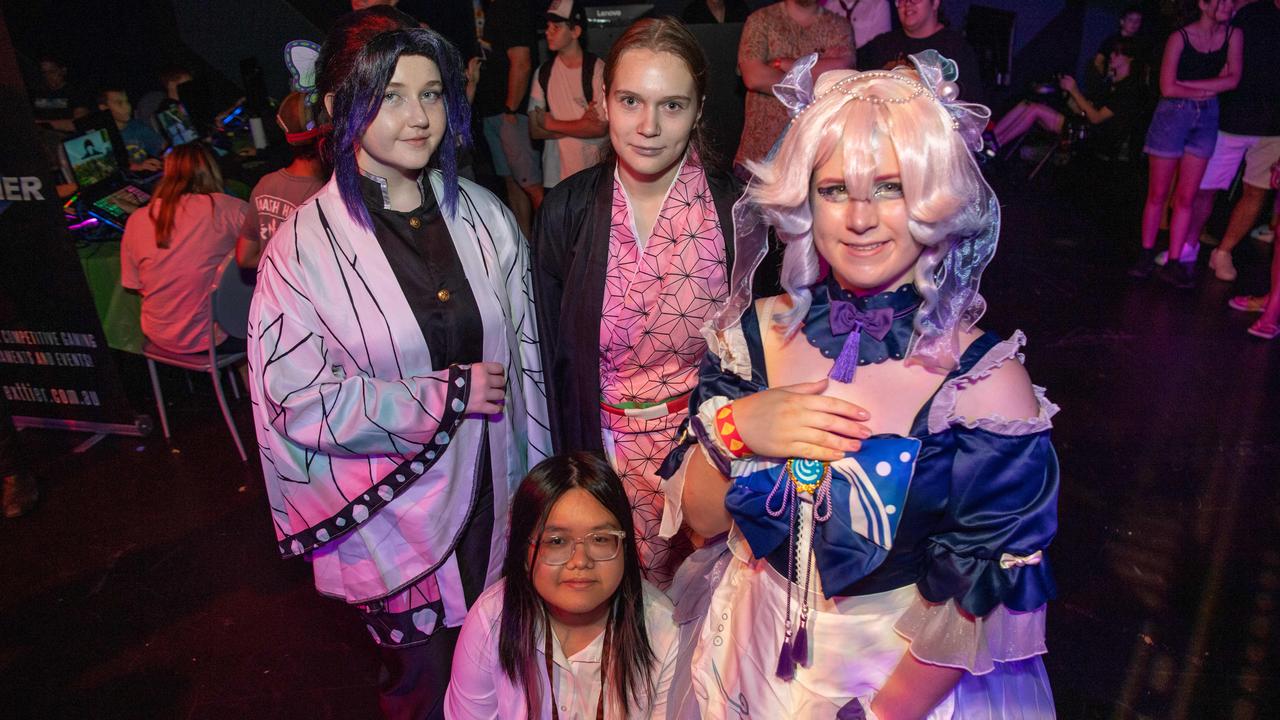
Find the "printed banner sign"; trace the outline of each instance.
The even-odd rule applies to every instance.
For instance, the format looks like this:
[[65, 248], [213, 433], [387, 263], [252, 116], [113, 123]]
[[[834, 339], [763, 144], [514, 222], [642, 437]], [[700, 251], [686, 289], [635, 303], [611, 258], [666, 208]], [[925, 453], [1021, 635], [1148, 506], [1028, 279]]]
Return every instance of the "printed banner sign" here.
[[72, 428], [82, 423], [133, 425], [137, 419], [122, 389], [75, 247], [66, 229], [54, 183], [53, 164], [32, 115], [5, 25], [0, 19], [0, 107], [6, 108], [0, 115], [0, 225], [0, 351], [0, 387], [12, 416], [65, 422]]

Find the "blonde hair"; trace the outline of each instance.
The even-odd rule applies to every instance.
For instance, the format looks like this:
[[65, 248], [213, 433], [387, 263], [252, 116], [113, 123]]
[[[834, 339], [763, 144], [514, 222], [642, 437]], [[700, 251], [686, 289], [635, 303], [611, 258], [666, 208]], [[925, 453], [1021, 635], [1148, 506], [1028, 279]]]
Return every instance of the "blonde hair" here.
[[[793, 334], [809, 310], [812, 299], [809, 287], [819, 280], [819, 260], [812, 237], [811, 177], [815, 168], [823, 164], [840, 148], [843, 152], [843, 173], [850, 195], [870, 198], [876, 173], [878, 153], [888, 144], [897, 153], [911, 236], [925, 248], [915, 266], [914, 283], [923, 300], [915, 319], [917, 333], [911, 348], [936, 341], [951, 348], [922, 348], [918, 362], [941, 369], [955, 364], [957, 326], [965, 322], [971, 328], [986, 307], [973, 282], [972, 293], [960, 293], [962, 306], [953, 308], [956, 298], [941, 297], [939, 290], [947, 274], [961, 269], [946, 260], [956, 243], [982, 235], [1000, 221], [993, 195], [947, 110], [923, 84], [916, 71], [901, 67], [892, 71], [829, 71], [819, 78], [814, 89], [815, 100], [794, 118], [772, 160], [747, 163], [754, 177], [746, 194], [786, 244], [780, 282], [792, 300], [793, 307], [772, 319]], [[950, 338], [935, 337], [941, 330], [950, 333]], [[979, 275], [989, 255], [975, 268]]]

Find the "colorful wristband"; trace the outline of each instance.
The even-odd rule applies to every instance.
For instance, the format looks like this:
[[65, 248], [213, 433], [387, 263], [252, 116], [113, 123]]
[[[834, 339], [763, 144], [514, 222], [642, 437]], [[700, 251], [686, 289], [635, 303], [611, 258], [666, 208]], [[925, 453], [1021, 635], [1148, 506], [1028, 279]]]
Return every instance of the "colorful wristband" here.
[[732, 402], [719, 410], [715, 416], [715, 429], [717, 437], [728, 451], [730, 455], [736, 458], [741, 458], [753, 454], [742, 438], [733, 416]]

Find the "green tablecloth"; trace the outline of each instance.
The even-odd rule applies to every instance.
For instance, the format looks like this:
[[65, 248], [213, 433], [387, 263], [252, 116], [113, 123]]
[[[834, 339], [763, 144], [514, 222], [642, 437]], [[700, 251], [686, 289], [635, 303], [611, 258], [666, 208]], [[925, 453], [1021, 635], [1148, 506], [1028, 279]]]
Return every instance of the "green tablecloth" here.
[[98, 314], [101, 320], [107, 342], [111, 348], [141, 355], [144, 339], [140, 325], [141, 297], [136, 293], [121, 288], [120, 241], [90, 243], [79, 247], [78, 252]]

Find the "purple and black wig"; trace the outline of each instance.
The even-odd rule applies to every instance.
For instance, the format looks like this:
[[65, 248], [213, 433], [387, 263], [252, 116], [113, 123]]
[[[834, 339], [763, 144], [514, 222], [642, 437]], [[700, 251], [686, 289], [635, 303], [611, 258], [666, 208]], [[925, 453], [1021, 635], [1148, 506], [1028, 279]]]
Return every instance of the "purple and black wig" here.
[[442, 170], [444, 195], [440, 202], [447, 216], [452, 217], [456, 210], [458, 194], [457, 157], [460, 146], [470, 146], [470, 107], [464, 92], [465, 83], [460, 55], [455, 47], [441, 35], [429, 29], [413, 28], [385, 32], [374, 38], [360, 50], [349, 72], [336, 90], [333, 115], [334, 173], [343, 201], [352, 217], [364, 228], [371, 228], [372, 224], [360, 194], [356, 150], [364, 133], [380, 111], [384, 92], [392, 77], [399, 58], [406, 55], [422, 56], [434, 62], [440, 71], [446, 114], [446, 129], [430, 165]]

